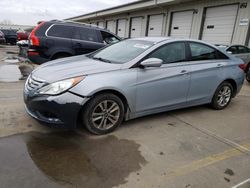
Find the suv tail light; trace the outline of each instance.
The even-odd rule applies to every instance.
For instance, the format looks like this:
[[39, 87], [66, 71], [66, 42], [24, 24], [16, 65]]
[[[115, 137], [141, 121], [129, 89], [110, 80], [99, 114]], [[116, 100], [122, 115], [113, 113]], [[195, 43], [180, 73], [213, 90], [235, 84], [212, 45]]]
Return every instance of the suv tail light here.
[[245, 72], [246, 72], [247, 66], [246, 64], [240, 64], [239, 67], [240, 68]]
[[30, 34], [30, 44], [34, 46], [39, 46], [40, 44], [39, 38], [36, 36], [36, 31], [46, 22], [41, 22], [39, 25], [34, 28]]

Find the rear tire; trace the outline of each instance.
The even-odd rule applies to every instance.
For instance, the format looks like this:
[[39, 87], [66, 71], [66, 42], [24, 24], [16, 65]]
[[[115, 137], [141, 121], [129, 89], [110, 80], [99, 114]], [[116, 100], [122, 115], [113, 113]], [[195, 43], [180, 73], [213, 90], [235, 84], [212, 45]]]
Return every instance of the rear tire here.
[[220, 84], [216, 90], [212, 100], [211, 105], [214, 109], [219, 110], [221, 110], [225, 108], [230, 104], [233, 94], [233, 87], [231, 83], [227, 82], [222, 82], [224, 83]]
[[94, 134], [100, 135], [109, 133], [116, 129], [122, 122], [124, 117], [124, 107], [123, 103], [119, 97], [113, 94], [109, 93], [104, 93], [106, 94], [101, 94], [94, 97], [84, 106], [84, 109], [82, 113], [82, 119], [83, 123], [88, 130], [89, 131]]

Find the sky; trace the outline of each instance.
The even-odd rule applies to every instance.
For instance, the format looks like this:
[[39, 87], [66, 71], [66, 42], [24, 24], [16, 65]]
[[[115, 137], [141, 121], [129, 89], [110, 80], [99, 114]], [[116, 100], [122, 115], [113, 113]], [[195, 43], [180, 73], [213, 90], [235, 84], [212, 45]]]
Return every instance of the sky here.
[[10, 22], [14, 24], [29, 25], [36, 25], [38, 21], [56, 19], [63, 19], [76, 16], [87, 13], [107, 8], [135, 1], [136, 0], [0, 0], [0, 22], [7, 20], [12, 21]]

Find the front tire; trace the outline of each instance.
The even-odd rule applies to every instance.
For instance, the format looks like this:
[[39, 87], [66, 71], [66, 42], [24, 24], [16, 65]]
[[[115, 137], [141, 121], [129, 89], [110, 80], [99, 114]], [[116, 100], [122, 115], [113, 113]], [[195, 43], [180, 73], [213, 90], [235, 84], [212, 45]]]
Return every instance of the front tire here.
[[122, 123], [124, 116], [124, 107], [123, 103], [119, 97], [113, 94], [109, 93], [104, 93], [106, 94], [100, 94], [94, 97], [88, 102], [84, 108], [82, 115], [82, 119], [83, 123], [86, 127], [91, 133], [99, 135], [106, 134], [111, 132], [115, 129]]
[[228, 82], [223, 82], [223, 83], [219, 85], [219, 86], [215, 92], [215, 93], [212, 100], [211, 105], [214, 109], [219, 110], [221, 110], [225, 108], [230, 104], [233, 94], [233, 89], [232, 85]]

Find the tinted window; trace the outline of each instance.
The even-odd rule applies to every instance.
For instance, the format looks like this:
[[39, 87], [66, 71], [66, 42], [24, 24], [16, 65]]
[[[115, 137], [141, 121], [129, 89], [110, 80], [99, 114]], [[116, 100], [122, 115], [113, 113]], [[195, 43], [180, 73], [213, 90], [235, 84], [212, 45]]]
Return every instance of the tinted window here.
[[101, 31], [101, 34], [103, 39], [103, 43], [108, 44], [110, 44], [115, 43], [120, 41], [118, 38], [111, 34], [107, 32]]
[[172, 43], [165, 46], [161, 47], [149, 55], [148, 58], [157, 58], [162, 59], [164, 63], [171, 63], [183, 61], [186, 59], [185, 47], [185, 43], [179, 42], [177, 43]]
[[75, 34], [73, 38], [76, 39], [83, 40], [87, 41], [98, 42], [97, 33], [96, 35], [96, 30], [91, 29], [87, 28], [79, 27], [75, 27]]
[[197, 43], [190, 43], [191, 56], [191, 60], [195, 61], [196, 60], [203, 60], [220, 59], [228, 59], [228, 57], [219, 51], [213, 48], [203, 44]]
[[250, 49], [247, 48], [243, 46], [238, 46], [238, 52], [241, 53], [249, 53], [250, 51]]
[[237, 47], [235, 46], [233, 46], [229, 48], [226, 50], [232, 52], [232, 54], [237, 54], [238, 52]]
[[49, 36], [57, 37], [66, 38], [72, 38], [72, 34], [73, 30], [71, 26], [57, 25], [53, 25], [55, 26], [52, 26], [49, 30], [47, 34]]
[[145, 51], [153, 45], [153, 42], [148, 41], [136, 40], [125, 40], [109, 46], [101, 50], [90, 56], [90, 57], [95, 58], [101, 58], [107, 60], [112, 62], [110, 63], [115, 63], [120, 64], [125, 63], [135, 58], [139, 55]]

